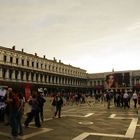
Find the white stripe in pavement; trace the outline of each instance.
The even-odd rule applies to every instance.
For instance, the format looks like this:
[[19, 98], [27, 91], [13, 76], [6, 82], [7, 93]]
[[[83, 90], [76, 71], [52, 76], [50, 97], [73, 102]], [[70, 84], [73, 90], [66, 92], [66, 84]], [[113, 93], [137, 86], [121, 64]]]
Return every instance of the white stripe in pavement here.
[[125, 135], [113, 134], [106, 134], [102, 133], [104, 134], [100, 133], [90, 133], [90, 135], [103, 136], [112, 137], [116, 137], [123, 138], [124, 136]]
[[[116, 119], [134, 119], [131, 117], [126, 117], [128, 118], [122, 117], [116, 117], [116, 114], [113, 114], [109, 116], [109, 118]], [[119, 113], [119, 115], [120, 115], [120, 114]]]
[[[84, 117], [88, 117], [94, 114], [95, 113], [88, 113], [88, 114], [84, 116], [80, 115], [62, 115], [62, 117], [70, 117], [68, 116], [73, 117], [79, 117], [83, 118]], [[44, 119], [44, 121], [54, 120], [52, 119], [54, 118], [46, 118], [48, 119]], [[30, 124], [35, 124], [35, 122], [30, 122]]]
[[62, 117], [83, 117], [85, 116], [77, 115], [62, 115]]
[[94, 114], [95, 113], [88, 113], [88, 114], [84, 116], [80, 115], [62, 115], [63, 117], [67, 117], [65, 116], [70, 117], [68, 116], [75, 117], [88, 117]]
[[116, 117], [115, 118], [116, 114], [112, 114], [109, 118], [118, 119], [132, 119], [131, 124], [130, 122], [129, 128], [128, 128], [126, 133], [125, 136], [125, 137], [132, 138], [134, 137], [136, 126], [137, 126], [138, 118], [133, 118], [127, 117], [129, 118], [120, 117]]
[[83, 117], [88, 117], [94, 114], [95, 113], [88, 113], [88, 114]]
[[[41, 128], [42, 130], [37, 132], [31, 133], [23, 136], [19, 136], [18, 138], [24, 140], [37, 135], [47, 132], [53, 130], [51, 129], [45, 128]], [[40, 130], [40, 129], [39, 128], [39, 130]]]
[[111, 114], [109, 118], [116, 119], [132, 119], [132, 120], [127, 130], [125, 135], [115, 134], [111, 134], [97, 133], [89, 133], [85, 132], [74, 138], [71, 140], [83, 140], [87, 137], [91, 135], [102, 136], [112, 137], [127, 138], [134, 138], [134, 136], [136, 129], [137, 126], [140, 126], [140, 125], [137, 125], [138, 119], [139, 118], [130, 118], [120, 117], [116, 117], [115, 118], [116, 114]]
[[133, 138], [135, 133], [136, 128], [138, 120], [138, 118], [133, 118], [128, 129], [127, 130], [126, 134], [125, 135], [126, 137]]
[[[54, 129], [45, 128], [41, 128], [39, 129], [38, 130], [38, 131], [33, 133], [27, 134], [25, 136], [25, 134], [22, 136], [18, 136], [18, 139], [20, 139], [24, 140], [37, 135], [47, 132], [52, 130]], [[12, 134], [3, 133], [5, 132], [0, 132], [0, 135], [7, 136], [5, 137], [10, 137], [11, 135]], [[31, 128], [32, 128], [32, 127], [31, 126]]]
[[83, 132], [85, 133], [83, 133], [80, 135], [72, 139], [73, 140], [82, 140], [89, 136], [89, 133]]
[[[68, 116], [73, 117], [79, 117], [83, 118], [84, 117], [88, 117], [94, 114], [95, 113], [88, 113], [88, 114], [84, 116], [80, 115], [62, 115], [62, 117], [70, 117]], [[52, 119], [54, 118], [46, 118], [48, 119], [44, 119], [44, 121], [54, 120]], [[30, 124], [35, 124], [35, 122], [30, 122]]]
[[112, 114], [112, 116], [111, 114], [109, 118], [113, 118], [117, 115], [116, 114]]
[[124, 135], [111, 134], [97, 133], [85, 133], [87, 132], [83, 133], [80, 135], [72, 139], [73, 140], [83, 140], [87, 137], [91, 135], [102, 136], [111, 137], [115, 137], [124, 138]]

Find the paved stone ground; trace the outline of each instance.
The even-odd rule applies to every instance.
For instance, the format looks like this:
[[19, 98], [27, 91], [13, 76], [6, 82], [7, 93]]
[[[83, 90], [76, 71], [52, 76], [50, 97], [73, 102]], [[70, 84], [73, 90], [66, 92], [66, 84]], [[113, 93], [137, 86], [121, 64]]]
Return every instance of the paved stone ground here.
[[[140, 140], [140, 124], [139, 117], [134, 109], [132, 108], [124, 110], [123, 108], [115, 108], [112, 103], [111, 109], [107, 109], [106, 104], [97, 103], [89, 102], [86, 103], [81, 105], [65, 105], [62, 110], [62, 116], [63, 117], [59, 118], [52, 119], [51, 106], [50, 98], [47, 98], [47, 101], [44, 108], [45, 115], [44, 113], [45, 120], [42, 124], [42, 128], [37, 128], [34, 126], [34, 122], [31, 123], [29, 128], [24, 128], [24, 135], [18, 138], [19, 139], [23, 139], [33, 140], [37, 139], [42, 140]], [[3, 140], [8, 140], [9, 138], [10, 132], [10, 128], [9, 126], [5, 126], [1, 122], [0, 127], [0, 139]], [[27, 113], [30, 109], [28, 105], [26, 105], [26, 111]], [[23, 119], [27, 118], [26, 117], [25, 115]]]

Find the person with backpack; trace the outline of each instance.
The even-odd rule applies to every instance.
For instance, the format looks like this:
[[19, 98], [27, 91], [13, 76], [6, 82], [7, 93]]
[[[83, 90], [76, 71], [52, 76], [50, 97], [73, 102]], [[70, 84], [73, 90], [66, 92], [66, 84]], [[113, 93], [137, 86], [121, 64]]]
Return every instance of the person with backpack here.
[[37, 99], [37, 93], [35, 90], [32, 94], [32, 98], [30, 99], [29, 103], [31, 106], [31, 110], [28, 114], [26, 119], [24, 123], [25, 127], [28, 127], [29, 123], [31, 122], [34, 117], [35, 121], [35, 126], [37, 127], [41, 127], [41, 125], [39, 115], [40, 110], [39, 103]]

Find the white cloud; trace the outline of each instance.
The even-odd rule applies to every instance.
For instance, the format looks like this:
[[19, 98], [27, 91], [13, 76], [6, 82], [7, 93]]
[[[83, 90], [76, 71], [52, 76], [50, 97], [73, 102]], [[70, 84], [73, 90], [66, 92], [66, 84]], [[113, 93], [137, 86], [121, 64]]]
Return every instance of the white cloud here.
[[133, 24], [127, 28], [128, 31], [132, 31], [138, 29], [136, 30], [140, 29], [140, 21], [138, 22], [137, 22]]
[[[64, 63], [66, 63], [87, 69], [89, 72], [106, 71], [114, 67], [117, 69], [123, 69], [133, 66], [138, 68], [138, 64], [132, 63], [139, 58], [140, 48], [139, 50], [140, 40], [139, 38], [140, 34], [140, 21], [139, 23], [140, 15], [140, 7], [139, 9], [140, 1], [138, 0], [126, 0], [128, 1], [116, 0], [74, 0], [29, 0], [30, 1], [24, 0], [11, 0], [13, 1], [6, 0], [4, 1], [0, 0], [0, 19], [1, 17], [0, 28], [1, 32], [0, 37], [0, 42], [2, 46], [10, 47], [15, 44], [18, 49], [24, 48], [26, 52], [32, 53], [37, 52], [41, 56], [45, 55], [50, 58], [56, 57], [58, 59], [62, 59]], [[130, 64], [125, 62], [129, 59]]]

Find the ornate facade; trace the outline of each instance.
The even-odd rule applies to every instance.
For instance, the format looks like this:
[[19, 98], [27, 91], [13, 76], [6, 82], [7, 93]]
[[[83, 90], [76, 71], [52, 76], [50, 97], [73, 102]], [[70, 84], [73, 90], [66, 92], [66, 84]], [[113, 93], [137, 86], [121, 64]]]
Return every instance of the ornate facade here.
[[[122, 71], [108, 72], [102, 73], [88, 74], [88, 82], [87, 86], [89, 90], [90, 89], [93, 92], [97, 93], [101, 93], [105, 88], [104, 86], [106, 81], [106, 76], [113, 73], [114, 74], [118, 75], [118, 79], [116, 80], [121, 81], [117, 88], [113, 88], [116, 89], [125, 89], [136, 90], [140, 91], [140, 70], [129, 70], [127, 71]], [[121, 78], [122, 76], [124, 78]], [[121, 74], [121, 77], [120, 76]]]
[[[42, 58], [37, 55], [37, 53], [33, 54], [26, 53], [23, 49], [20, 51], [16, 50], [14, 45], [12, 48], [8, 48], [0, 46], [0, 85], [4, 85], [17, 88], [26, 90], [26, 87], [28, 90], [28, 86], [30, 89], [39, 88], [45, 88], [51, 92], [63, 91], [67, 92], [72, 91], [78, 91], [87, 92], [87, 91], [94, 92], [102, 92], [103, 89], [104, 91], [105, 80], [107, 75], [112, 72], [98, 73], [90, 74], [86, 73], [86, 70], [81, 69], [70, 65], [63, 64], [60, 60], [58, 62], [55, 58], [52, 60], [47, 59], [44, 55], [43, 58]], [[115, 72], [118, 76], [120, 79], [120, 75], [124, 77], [123, 79], [125, 80], [127, 84], [126, 84], [122, 82], [120, 86], [117, 88], [127, 88], [139, 90], [140, 88], [140, 70], [133, 70], [129, 71], [119, 71]]]
[[29, 86], [33, 88], [40, 87], [44, 87], [53, 90], [59, 90], [60, 88], [64, 90], [67, 89], [74, 89], [72, 90], [86, 88], [87, 82], [87, 75], [86, 70], [81, 69], [73, 66], [64, 64], [59, 60], [59, 63], [54, 57], [54, 60], [50, 60], [45, 57], [45, 56], [42, 58], [38, 56], [36, 52], [33, 56], [33, 54], [30, 54], [26, 53], [22, 48], [22, 52], [15, 49], [14, 45], [11, 50], [11, 48], [0, 47], [0, 79], [1, 85], [15, 86], [21, 88], [25, 88], [23, 87]]

